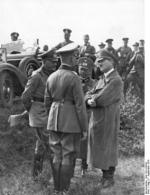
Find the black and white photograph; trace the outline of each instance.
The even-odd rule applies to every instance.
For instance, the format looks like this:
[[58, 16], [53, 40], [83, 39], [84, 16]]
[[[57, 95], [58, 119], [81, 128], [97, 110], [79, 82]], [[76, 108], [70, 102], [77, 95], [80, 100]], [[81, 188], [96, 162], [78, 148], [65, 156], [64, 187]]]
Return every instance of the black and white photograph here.
[[150, 107], [149, 102], [149, 54], [150, 32], [148, 24], [150, 2], [146, 0], [0, 0], [0, 7], [1, 28], [0, 35], [0, 195], [146, 195], [150, 194], [150, 145], [149, 118]]

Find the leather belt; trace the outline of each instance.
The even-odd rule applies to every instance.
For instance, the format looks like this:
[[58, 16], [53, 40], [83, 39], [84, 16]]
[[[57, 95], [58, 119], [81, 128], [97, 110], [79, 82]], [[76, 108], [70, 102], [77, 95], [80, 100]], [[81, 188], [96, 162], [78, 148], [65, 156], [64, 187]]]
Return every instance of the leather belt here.
[[33, 101], [42, 102], [44, 102], [44, 98], [40, 97], [33, 97]]

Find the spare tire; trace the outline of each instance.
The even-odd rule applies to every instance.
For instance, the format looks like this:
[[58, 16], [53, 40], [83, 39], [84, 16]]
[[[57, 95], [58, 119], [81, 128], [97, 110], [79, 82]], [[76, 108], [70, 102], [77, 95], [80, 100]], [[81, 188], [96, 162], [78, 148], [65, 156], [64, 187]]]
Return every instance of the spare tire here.
[[29, 77], [30, 75], [30, 69], [32, 68], [34, 70], [38, 69], [40, 66], [40, 62], [33, 57], [26, 57], [22, 59], [19, 64], [19, 69], [23, 72], [26, 77]]
[[2, 72], [0, 74], [0, 105], [3, 107], [11, 107], [13, 103], [14, 93], [13, 79], [10, 73], [6, 71]]

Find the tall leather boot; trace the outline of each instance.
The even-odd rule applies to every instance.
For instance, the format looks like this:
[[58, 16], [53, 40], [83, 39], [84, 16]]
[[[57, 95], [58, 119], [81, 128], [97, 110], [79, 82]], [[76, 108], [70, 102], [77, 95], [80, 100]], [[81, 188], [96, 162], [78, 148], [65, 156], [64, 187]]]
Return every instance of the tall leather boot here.
[[35, 180], [39, 175], [40, 174], [41, 174], [43, 167], [44, 153], [42, 154], [37, 154], [39, 153], [35, 154], [34, 155], [33, 164], [32, 175]]
[[108, 188], [114, 185], [115, 181], [114, 183], [114, 177], [115, 167], [109, 167], [109, 169], [107, 170], [101, 170], [103, 171], [103, 175], [102, 182], [103, 188]]
[[61, 163], [53, 163], [52, 166], [52, 172], [54, 183], [54, 190], [56, 191], [60, 191], [60, 175]]
[[70, 182], [74, 171], [74, 166], [72, 165], [63, 165], [61, 166], [60, 175], [60, 191], [68, 191], [70, 186]]

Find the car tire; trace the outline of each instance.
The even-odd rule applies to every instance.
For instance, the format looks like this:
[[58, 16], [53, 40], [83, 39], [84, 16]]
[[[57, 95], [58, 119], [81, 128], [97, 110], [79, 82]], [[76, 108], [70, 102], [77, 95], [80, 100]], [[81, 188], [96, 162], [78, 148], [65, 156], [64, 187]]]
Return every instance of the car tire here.
[[10, 73], [5, 71], [6, 72], [1, 72], [0, 75], [0, 105], [3, 107], [11, 107], [13, 104], [14, 92], [13, 79]]
[[24, 73], [26, 77], [27, 77], [31, 76], [29, 74], [30, 67], [33, 67], [33, 70], [35, 70], [39, 68], [40, 67], [40, 63], [34, 58], [33, 57], [31, 58], [24, 58], [20, 61], [19, 65], [19, 69]]

